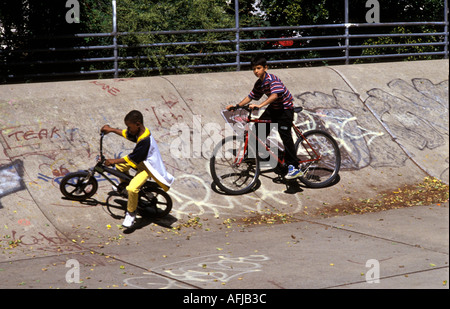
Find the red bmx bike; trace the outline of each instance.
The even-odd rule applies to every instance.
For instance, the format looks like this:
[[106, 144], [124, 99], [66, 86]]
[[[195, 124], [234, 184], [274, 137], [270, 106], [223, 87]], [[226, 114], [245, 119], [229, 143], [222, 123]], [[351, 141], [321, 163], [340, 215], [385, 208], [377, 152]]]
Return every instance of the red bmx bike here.
[[[241, 128], [238, 133], [226, 137], [215, 146], [210, 161], [210, 171], [215, 184], [226, 193], [236, 195], [249, 192], [256, 184], [261, 171], [260, 163], [268, 160], [276, 163], [279, 168], [285, 166], [282, 145], [277, 144], [276, 148], [261, 140], [250, 128], [250, 123], [270, 123], [270, 120], [264, 120], [254, 119], [251, 110], [246, 106], [232, 111], [226, 111], [222, 113], [229, 113], [225, 119], [230, 119]], [[303, 175], [298, 178], [308, 187], [317, 188], [326, 187], [334, 182], [339, 172], [341, 161], [341, 156], [337, 141], [328, 133], [321, 130], [312, 130], [304, 132], [297, 126], [293, 125], [296, 155]], [[301, 107], [295, 107], [294, 112], [299, 113], [304, 109]], [[265, 151], [265, 158], [261, 158], [261, 150]]]

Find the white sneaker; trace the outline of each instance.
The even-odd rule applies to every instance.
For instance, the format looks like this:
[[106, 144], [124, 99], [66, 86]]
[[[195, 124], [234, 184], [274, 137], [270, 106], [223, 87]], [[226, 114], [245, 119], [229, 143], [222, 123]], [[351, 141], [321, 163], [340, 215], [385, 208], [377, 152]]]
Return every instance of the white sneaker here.
[[122, 224], [123, 227], [129, 228], [134, 224], [136, 217], [136, 212], [132, 213], [128, 212], [126, 212], [126, 215], [124, 220]]
[[288, 172], [286, 176], [285, 175], [285, 179], [292, 180], [290, 179], [295, 179], [302, 176], [303, 174], [301, 170], [302, 169], [296, 169], [294, 166], [290, 165], [289, 164], [288, 171]]

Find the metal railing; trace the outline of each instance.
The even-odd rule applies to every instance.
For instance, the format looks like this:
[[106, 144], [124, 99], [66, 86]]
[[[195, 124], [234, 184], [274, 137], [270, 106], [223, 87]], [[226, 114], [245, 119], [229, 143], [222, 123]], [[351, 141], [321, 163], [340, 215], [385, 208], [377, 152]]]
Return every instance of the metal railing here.
[[[0, 71], [8, 71], [2, 82], [10, 82], [16, 80], [37, 79], [41, 78], [54, 79], [84, 75], [95, 75], [100, 76], [111, 75], [116, 78], [131, 73], [136, 74], [143, 71], [148, 73], [175, 70], [182, 68], [194, 70], [226, 68], [240, 70], [242, 66], [249, 65], [249, 61], [242, 61], [243, 56], [248, 57], [258, 54], [266, 54], [270, 58], [277, 58], [268, 62], [277, 66], [297, 65], [301, 63], [327, 62], [349, 64], [358, 61], [414, 57], [437, 57], [448, 58], [448, 24], [447, 13], [444, 21], [430, 22], [355, 23], [350, 23], [269, 27], [239, 27], [239, 17], [237, 13], [235, 28], [139, 32], [117, 32], [117, 20], [115, 14], [115, 1], [113, 1], [113, 31], [109, 33], [86, 33], [56, 36], [42, 36], [30, 38], [37, 40], [49, 39], [53, 40], [76, 39], [99, 38], [108, 38], [110, 44], [45, 48], [38, 48], [23, 50], [0, 50]], [[227, 51], [176, 53], [167, 53], [153, 56], [162, 59], [187, 59], [185, 64], [178, 66], [152, 66], [146, 51], [160, 47], [193, 46], [201, 47], [212, 44], [216, 45], [229, 46]], [[191, 34], [200, 35], [210, 33], [221, 33], [229, 38], [211, 41], [199, 39], [191, 41], [178, 41], [172, 42], [164, 41], [135, 45], [121, 44], [121, 39], [130, 36], [148, 35], [164, 37]], [[252, 33], [257, 32], [268, 34], [286, 30], [300, 34], [306, 31], [323, 30], [319, 35], [295, 36], [287, 38], [283, 37], [252, 37]], [[386, 43], [373, 45], [361, 44], [364, 40], [386, 38], [429, 38], [423, 42], [401, 43]], [[425, 26], [443, 28], [430, 33], [419, 32], [395, 33], [380, 30], [384, 28], [409, 27], [422, 27]], [[45, 54], [47, 59], [12, 61], [7, 56], [25, 54]], [[428, 48], [430, 51], [385, 53], [387, 48]], [[14, 68], [34, 67], [35, 72], [28, 74], [16, 74]], [[63, 64], [77, 65], [82, 69], [65, 71]], [[280, 47], [280, 42], [298, 43], [296, 47]], [[59, 57], [66, 52], [77, 53], [77, 58]], [[191, 63], [191, 59], [205, 58], [213, 60], [200, 63]], [[362, 54], [362, 50], [374, 50], [380, 48], [380, 53]], [[46, 71], [45, 66], [58, 65], [58, 69], [51, 72]], [[379, 33], [373, 33], [373, 30], [362, 32], [362, 28], [380, 29]], [[143, 60], [146, 64], [139, 66], [128, 64]], [[261, 44], [264, 48], [252, 49], [253, 44]], [[445, 0], [445, 12], [449, 11]], [[85, 55], [94, 52], [94, 56]], [[359, 29], [353, 34], [352, 29]], [[315, 53], [321, 56], [310, 56]], [[97, 69], [94, 64], [100, 64]]]

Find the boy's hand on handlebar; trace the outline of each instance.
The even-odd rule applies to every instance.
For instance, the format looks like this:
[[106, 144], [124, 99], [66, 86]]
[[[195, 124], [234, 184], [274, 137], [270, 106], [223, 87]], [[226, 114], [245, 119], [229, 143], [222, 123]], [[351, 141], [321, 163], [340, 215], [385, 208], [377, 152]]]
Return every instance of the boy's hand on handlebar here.
[[112, 128], [108, 125], [104, 125], [101, 129], [101, 133], [107, 134], [111, 132], [112, 132]]
[[105, 135], [112, 132], [113, 133], [117, 134], [118, 135], [122, 135], [122, 131], [121, 129], [113, 128], [108, 125], [104, 125], [101, 129], [101, 133], [105, 134]]
[[113, 161], [112, 163], [113, 160], [111, 159], [107, 159], [104, 161], [104, 165], [109, 166], [114, 165]]
[[104, 161], [104, 165], [109, 166], [110, 166], [118, 164], [126, 163], [126, 160], [123, 158], [118, 158], [114, 159], [107, 159]]
[[229, 111], [232, 111], [238, 109], [238, 108], [254, 110], [258, 110], [259, 108], [259, 106], [255, 104], [251, 104], [247, 106], [249, 107], [245, 106], [247, 105], [242, 106], [236, 105], [229, 105], [225, 108]]

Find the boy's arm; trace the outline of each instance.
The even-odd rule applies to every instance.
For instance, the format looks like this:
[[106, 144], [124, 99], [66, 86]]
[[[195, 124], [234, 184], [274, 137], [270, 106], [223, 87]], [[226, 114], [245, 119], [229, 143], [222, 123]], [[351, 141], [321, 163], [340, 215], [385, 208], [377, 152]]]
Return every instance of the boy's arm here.
[[119, 158], [117, 159], [106, 159], [104, 163], [106, 166], [110, 166], [112, 165], [126, 163], [126, 160], [123, 158]]
[[[122, 131], [124, 130], [113, 128], [112, 129], [109, 125], [105, 125], [101, 128], [101, 132], [105, 134], [112, 133], [122, 136]], [[108, 166], [114, 165], [117, 164], [126, 163], [126, 160], [123, 158], [120, 158], [116, 159], [109, 159], [105, 160], [105, 165]]]
[[248, 107], [252, 108], [256, 108], [255, 107], [260, 109], [261, 108], [270, 104], [275, 101], [278, 97], [278, 93], [272, 93], [265, 101], [258, 105], [256, 104], [252, 104]]
[[[104, 125], [101, 129], [101, 132], [105, 134], [111, 133], [111, 132], [122, 136], [122, 130], [118, 129], [112, 128], [108, 125]], [[118, 158], [120, 159], [108, 159], [104, 162], [106, 166], [109, 166], [122, 163], [126, 163], [126, 161], [122, 158]]]

